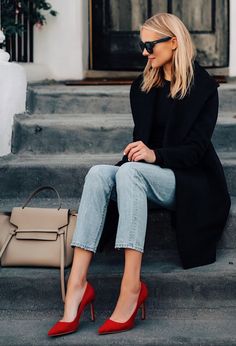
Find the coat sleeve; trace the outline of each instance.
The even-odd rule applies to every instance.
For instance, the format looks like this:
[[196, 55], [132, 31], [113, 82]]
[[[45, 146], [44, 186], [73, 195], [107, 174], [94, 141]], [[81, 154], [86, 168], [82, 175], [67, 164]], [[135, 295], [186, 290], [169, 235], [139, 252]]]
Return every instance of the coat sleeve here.
[[[123, 155], [122, 159], [115, 164], [115, 166], [121, 166], [123, 163], [128, 162], [128, 158], [127, 155]], [[132, 134], [133, 140], [134, 143], [135, 139], [135, 127], [134, 125], [133, 132], [133, 136]]]
[[[130, 96], [132, 92], [132, 91], [135, 86], [137, 82], [139, 82], [142, 75], [141, 73], [137, 78], [135, 78], [131, 84], [130, 91]], [[128, 158], [127, 155], [123, 155], [122, 159], [115, 164], [113, 165], [117, 166], [121, 166], [123, 163], [128, 162]], [[136, 141], [135, 126], [135, 124], [133, 128], [132, 139], [133, 137], [132, 142]], [[142, 161], [144, 161], [143, 159]]]
[[159, 165], [164, 168], [182, 168], [191, 167], [198, 164], [201, 159], [206, 151], [210, 143], [213, 132], [217, 121], [218, 113], [218, 107], [219, 103], [218, 92], [217, 88], [213, 93], [207, 100], [196, 119], [191, 128], [185, 139], [181, 145], [159, 148], [155, 148], [154, 150], [156, 157], [156, 161], [152, 163]]

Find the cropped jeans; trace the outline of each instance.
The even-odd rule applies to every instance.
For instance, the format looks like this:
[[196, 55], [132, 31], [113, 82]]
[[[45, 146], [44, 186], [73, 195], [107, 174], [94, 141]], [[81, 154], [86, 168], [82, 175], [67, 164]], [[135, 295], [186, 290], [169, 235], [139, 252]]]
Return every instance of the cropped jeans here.
[[176, 203], [175, 196], [175, 190], [176, 182], [174, 172], [168, 168], [162, 168], [158, 165], [135, 161], [131, 161], [118, 166], [106, 164], [100, 164], [92, 166], [86, 174], [80, 203], [78, 211], [78, 216], [74, 233], [72, 238], [71, 247], [78, 247], [89, 250], [95, 253], [103, 230], [109, 199], [116, 201], [119, 213], [119, 217], [115, 243], [115, 248], [129, 248], [144, 252], [144, 247], [146, 231], [148, 211], [147, 198], [160, 206], [171, 210], [175, 210]]

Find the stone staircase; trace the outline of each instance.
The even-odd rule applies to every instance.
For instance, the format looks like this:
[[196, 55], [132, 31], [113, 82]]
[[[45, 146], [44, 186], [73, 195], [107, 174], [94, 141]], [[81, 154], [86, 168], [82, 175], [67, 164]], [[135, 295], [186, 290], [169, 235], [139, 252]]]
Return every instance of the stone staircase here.
[[[47, 338], [47, 331], [59, 318], [63, 311], [63, 305], [61, 301], [59, 279], [59, 269], [51, 268], [40, 268], [6, 267], [0, 268], [0, 345], [48, 345], [52, 343], [59, 345], [101, 345], [105, 343], [119, 345], [157, 345], [174, 346], [179, 345], [198, 346], [202, 345], [227, 346], [236, 345], [236, 103], [235, 98], [236, 84], [221, 84], [219, 89], [220, 101], [219, 116], [212, 140], [224, 168], [232, 201], [232, 206], [224, 234], [218, 245], [216, 263], [186, 270], [182, 269], [176, 246], [175, 236], [170, 224], [170, 216], [167, 210], [154, 211], [149, 213], [142, 269], [142, 278], [149, 286], [149, 298], [146, 305], [146, 320], [141, 320], [141, 312], [136, 319], [136, 327], [128, 332], [102, 336], [98, 336], [97, 329], [112, 312], [118, 297], [124, 262], [123, 254], [112, 249], [102, 253], [96, 253], [89, 270], [88, 278], [96, 289], [95, 313], [96, 321], [91, 323], [88, 308], [81, 318], [80, 328], [77, 333], [54, 339]], [[51, 184], [57, 188], [62, 198], [62, 207], [78, 209], [85, 176], [91, 166], [100, 163], [114, 164], [121, 159], [125, 145], [131, 141], [133, 124], [129, 101], [129, 86], [65, 86], [60, 83], [45, 85], [32, 84], [28, 88], [28, 113], [15, 115], [12, 145], [12, 153], [0, 159], [0, 210], [9, 211], [15, 206], [21, 206], [31, 191], [41, 185]], [[57, 202], [51, 192], [44, 192], [33, 200], [30, 206], [56, 206]], [[67, 279], [71, 268], [66, 268]]]

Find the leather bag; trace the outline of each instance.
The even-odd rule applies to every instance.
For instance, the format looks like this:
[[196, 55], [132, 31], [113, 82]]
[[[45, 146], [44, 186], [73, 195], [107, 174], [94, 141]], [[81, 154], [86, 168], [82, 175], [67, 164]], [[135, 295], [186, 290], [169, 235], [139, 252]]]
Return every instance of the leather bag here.
[[[73, 249], [70, 245], [76, 224], [77, 217], [77, 213], [68, 209], [61, 209], [61, 199], [57, 190], [51, 186], [42, 186], [32, 192], [22, 207], [14, 207], [10, 213], [0, 213], [0, 259], [2, 267], [6, 266], [60, 267], [61, 293], [63, 303], [65, 300], [65, 276], [64, 269], [71, 265], [73, 257]], [[58, 208], [40, 208], [26, 207], [31, 199], [39, 192], [46, 189], [50, 189], [56, 192], [59, 204]]]

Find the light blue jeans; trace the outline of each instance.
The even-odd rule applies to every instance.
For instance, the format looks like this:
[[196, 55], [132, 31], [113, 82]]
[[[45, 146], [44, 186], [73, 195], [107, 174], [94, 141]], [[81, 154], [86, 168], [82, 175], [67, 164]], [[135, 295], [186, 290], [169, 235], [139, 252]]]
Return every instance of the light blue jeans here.
[[119, 217], [115, 244], [115, 248], [131, 248], [144, 253], [144, 246], [146, 231], [148, 211], [147, 199], [148, 199], [159, 205], [171, 210], [175, 210], [175, 190], [176, 182], [174, 172], [168, 168], [162, 168], [158, 165], [148, 163], [131, 161], [119, 166], [104, 164], [95, 165], [90, 168], [85, 178], [81, 199], [78, 211], [78, 216], [76, 225], [71, 244], [72, 247], [80, 247], [94, 252], [95, 253], [103, 230], [108, 204], [110, 198], [117, 202]]

